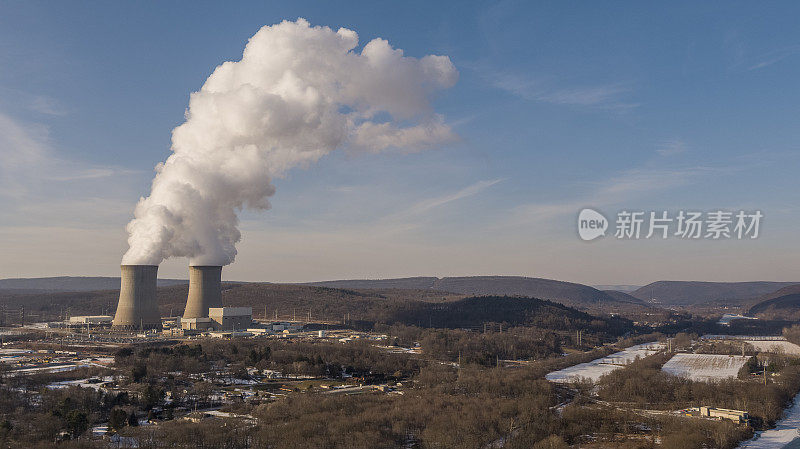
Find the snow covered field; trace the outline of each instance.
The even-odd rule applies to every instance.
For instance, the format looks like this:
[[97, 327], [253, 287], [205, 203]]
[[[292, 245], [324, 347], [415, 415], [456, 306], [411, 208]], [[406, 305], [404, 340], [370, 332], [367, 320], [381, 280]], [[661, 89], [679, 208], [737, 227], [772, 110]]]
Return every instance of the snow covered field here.
[[764, 352], [782, 353], [788, 355], [800, 355], [800, 347], [796, 344], [786, 341], [776, 341], [754, 340], [743, 340], [746, 342], [754, 346], [758, 350]]
[[737, 377], [739, 370], [746, 364], [750, 357], [723, 355], [701, 354], [688, 354], [680, 353], [674, 355], [668, 362], [663, 365], [662, 370], [673, 375], [699, 381], [721, 380], [733, 377]]
[[624, 350], [602, 358], [596, 359], [590, 362], [578, 364], [561, 370], [549, 373], [546, 377], [549, 381], [561, 383], [569, 382], [581, 379], [587, 379], [595, 382], [603, 375], [620, 368], [634, 361], [637, 357], [643, 358], [653, 354], [664, 348], [664, 344], [657, 342], [651, 342], [630, 347]]
[[104, 387], [109, 382], [115, 379], [111, 376], [106, 376], [102, 378], [90, 378], [75, 380], [62, 381], [51, 383], [46, 387], [50, 389], [64, 389], [73, 386], [78, 386], [82, 388], [90, 388], [98, 391]]
[[744, 316], [739, 314], [724, 314], [717, 323], [721, 325], [729, 326], [733, 320], [742, 319], [751, 320], [755, 320], [758, 318]]
[[794, 405], [786, 410], [784, 418], [778, 421], [776, 428], [764, 431], [757, 432], [753, 439], [744, 442], [738, 447], [750, 449], [779, 449], [800, 448], [800, 398], [796, 397]]

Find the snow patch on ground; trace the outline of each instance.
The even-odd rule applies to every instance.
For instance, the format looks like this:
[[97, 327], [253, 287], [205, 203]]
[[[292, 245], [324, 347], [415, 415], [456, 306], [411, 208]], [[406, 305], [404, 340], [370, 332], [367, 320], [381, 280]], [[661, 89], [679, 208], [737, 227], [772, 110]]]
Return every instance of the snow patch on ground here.
[[688, 354], [680, 353], [674, 355], [662, 368], [663, 371], [673, 375], [690, 379], [696, 381], [706, 381], [719, 380], [737, 377], [739, 371], [747, 362], [751, 358], [746, 356], [702, 354]]
[[797, 344], [786, 341], [775, 341], [753, 340], [743, 340], [746, 342], [754, 346], [758, 351], [765, 352], [781, 353], [788, 355], [800, 355], [800, 348]]
[[757, 432], [753, 439], [741, 443], [739, 447], [749, 449], [779, 449], [800, 448], [800, 400], [796, 396], [794, 405], [785, 411], [784, 418], [778, 421], [776, 428], [764, 431]]
[[758, 318], [744, 316], [739, 314], [724, 314], [716, 324], [722, 325], [729, 326], [732, 321], [739, 319], [751, 320], [755, 320]]
[[560, 383], [565, 383], [583, 379], [587, 379], [593, 382], [597, 382], [601, 376], [632, 363], [637, 358], [643, 358], [653, 354], [664, 348], [664, 344], [657, 342], [651, 342], [630, 347], [624, 350], [602, 358], [596, 359], [590, 362], [583, 363], [547, 374], [546, 378], [550, 381]]

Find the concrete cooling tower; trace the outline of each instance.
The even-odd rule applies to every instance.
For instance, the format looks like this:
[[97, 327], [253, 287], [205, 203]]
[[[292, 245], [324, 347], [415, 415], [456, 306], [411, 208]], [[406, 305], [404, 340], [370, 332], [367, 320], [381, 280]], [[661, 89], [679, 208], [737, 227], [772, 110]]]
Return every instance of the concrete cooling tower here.
[[112, 323], [114, 328], [129, 329], [149, 329], [161, 327], [161, 318], [159, 313], [156, 292], [158, 265], [121, 265], [121, 277], [120, 296], [115, 316]]
[[222, 303], [221, 288], [221, 266], [189, 266], [189, 290], [188, 297], [183, 317], [184, 319], [195, 318], [204, 318], [209, 316], [209, 308], [214, 308], [223, 307]]

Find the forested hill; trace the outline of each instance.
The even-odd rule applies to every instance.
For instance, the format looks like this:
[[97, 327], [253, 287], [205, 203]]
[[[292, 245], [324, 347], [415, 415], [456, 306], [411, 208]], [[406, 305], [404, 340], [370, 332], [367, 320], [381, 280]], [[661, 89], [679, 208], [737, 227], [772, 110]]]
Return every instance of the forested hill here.
[[[377, 323], [418, 325], [424, 327], [455, 328], [479, 328], [486, 323], [503, 324], [507, 326], [534, 326], [545, 329], [564, 330], [586, 329], [618, 336], [632, 329], [631, 321], [619, 318], [597, 317], [563, 305], [540, 299], [498, 296], [482, 297], [469, 297], [430, 290], [397, 289], [361, 290], [297, 285], [224, 283], [223, 288], [223, 303], [227, 306], [241, 306], [252, 307], [255, 318], [272, 317], [277, 313], [282, 320], [295, 316], [302, 321], [310, 312], [314, 320], [341, 321], [345, 316], [351, 321], [368, 327]], [[72, 315], [114, 313], [118, 297], [118, 289], [92, 292], [43, 293], [20, 295], [0, 294], [0, 305], [9, 309], [25, 307], [27, 316], [39, 319], [57, 319], [62, 312]], [[188, 291], [188, 285], [158, 287], [158, 299], [162, 316], [182, 314]]]
[[[28, 293], [51, 292], [77, 292], [119, 289], [120, 285], [120, 277], [91, 277], [69, 276], [62, 276], [60, 277], [22, 278], [16, 278], [0, 279], [0, 291], [8, 293]], [[188, 280], [170, 279], [158, 279], [158, 286], [164, 286], [186, 284]]]
[[748, 311], [748, 315], [766, 318], [772, 318], [796, 320], [800, 317], [800, 294], [796, 293], [781, 296], [760, 302], [753, 306]]
[[[547, 279], [516, 276], [472, 276], [468, 277], [418, 277], [370, 280], [364, 279], [324, 281], [294, 285], [300, 286], [323, 287], [354, 290], [380, 290], [395, 289], [429, 291], [431, 295], [454, 294], [474, 296], [516, 296], [533, 297], [557, 302], [582, 309], [603, 310], [607, 308], [626, 309], [643, 305], [642, 301], [634, 297], [623, 293], [607, 292], [582, 284]], [[119, 277], [51, 277], [49, 278], [7, 279], [0, 280], [0, 294], [24, 294], [68, 292], [90, 292], [119, 289]], [[175, 279], [159, 279], [159, 287], [186, 285], [187, 281]], [[267, 283], [258, 284], [271, 285]]]
[[793, 320], [800, 319], [800, 285], [791, 285], [764, 296], [748, 310], [748, 315], [766, 318], [794, 319]]
[[691, 305], [723, 300], [738, 300], [756, 298], [791, 285], [797, 284], [797, 282], [773, 282], [765, 281], [743, 282], [711, 282], [689, 281], [658, 281], [642, 287], [629, 294], [646, 302], [654, 301], [661, 305]]
[[573, 306], [586, 307], [629, 304], [642, 304], [639, 300], [631, 297], [622, 301], [615, 296], [586, 285], [548, 279], [517, 276], [471, 276], [467, 277], [448, 277], [442, 278], [424, 277], [393, 279], [363, 280], [345, 280], [316, 282], [303, 285], [310, 285], [352, 289], [363, 288], [381, 289], [386, 288], [406, 288], [425, 289], [477, 296], [492, 295], [519, 296], [532, 297], [554, 301]]
[[623, 291], [613, 290], [603, 290], [603, 292], [607, 294], [616, 300], [622, 302], [626, 302], [636, 304], [642, 304], [643, 301], [633, 296], [628, 293]]
[[336, 288], [355, 289], [432, 289], [438, 278], [434, 277], [410, 277], [408, 278], [378, 279], [373, 280], [367, 279], [338, 280], [304, 283], [299, 285], [305, 285]]
[[789, 286], [788, 286], [767, 294], [759, 298], [756, 302], [761, 302], [766, 301], [788, 295], [796, 294], [800, 294], [800, 284], [794, 284]]
[[600, 318], [557, 303], [531, 298], [500, 296], [470, 297], [440, 305], [417, 302], [389, 311], [382, 319], [388, 323], [398, 323], [428, 327], [457, 328], [478, 328], [485, 323], [502, 323], [513, 326], [533, 326], [540, 329], [565, 330], [574, 330], [581, 329], [607, 333], [611, 335], [621, 335], [631, 330], [633, 326], [629, 320], [618, 318]]

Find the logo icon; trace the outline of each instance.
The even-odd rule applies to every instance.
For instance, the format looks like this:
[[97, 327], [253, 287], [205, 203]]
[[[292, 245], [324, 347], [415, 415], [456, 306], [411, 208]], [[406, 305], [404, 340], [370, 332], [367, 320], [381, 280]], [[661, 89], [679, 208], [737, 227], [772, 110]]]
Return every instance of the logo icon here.
[[588, 208], [581, 210], [578, 216], [578, 233], [581, 239], [585, 241], [590, 241], [602, 236], [605, 236], [605, 233], [608, 228], [608, 219], [600, 213], [592, 209]]

